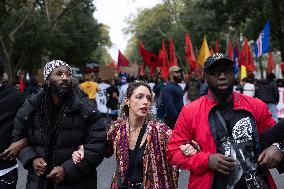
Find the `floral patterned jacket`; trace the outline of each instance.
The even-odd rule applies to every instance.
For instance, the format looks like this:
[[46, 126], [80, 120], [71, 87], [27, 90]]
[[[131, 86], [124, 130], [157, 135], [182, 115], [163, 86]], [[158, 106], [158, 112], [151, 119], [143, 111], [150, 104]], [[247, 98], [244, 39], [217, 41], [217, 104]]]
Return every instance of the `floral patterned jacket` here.
[[[166, 159], [166, 152], [167, 144], [170, 138], [172, 131], [164, 124], [154, 120], [152, 120], [147, 123], [146, 133], [147, 137], [147, 141], [144, 153], [143, 160], [143, 179], [144, 189], [176, 189], [177, 187], [178, 176], [177, 169], [172, 166]], [[110, 156], [114, 153], [116, 157], [117, 165], [116, 171], [113, 177], [111, 184], [111, 189], [116, 189], [121, 186], [125, 178], [127, 172], [129, 161], [129, 125], [127, 117], [122, 117], [115, 121], [111, 126], [107, 134], [108, 144], [108, 150], [107, 155]]]

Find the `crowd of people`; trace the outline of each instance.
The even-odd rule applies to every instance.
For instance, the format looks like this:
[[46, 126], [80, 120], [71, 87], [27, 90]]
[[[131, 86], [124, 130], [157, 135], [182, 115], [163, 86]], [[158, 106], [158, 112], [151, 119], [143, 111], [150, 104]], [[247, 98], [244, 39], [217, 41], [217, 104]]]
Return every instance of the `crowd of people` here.
[[[250, 189], [264, 188], [272, 189], [277, 188], [269, 171], [270, 168], [278, 168], [280, 174], [284, 170], [283, 147], [284, 133], [284, 121], [278, 121], [275, 109], [280, 98], [274, 74], [268, 74], [267, 79], [256, 81], [252, 74], [236, 85], [235, 81], [233, 61], [221, 53], [216, 53], [207, 58], [203, 66], [204, 80], [199, 79], [193, 71], [188, 78], [183, 79], [183, 70], [176, 65], [169, 68], [169, 78], [167, 82], [159, 78], [146, 82], [144, 78], [121, 77], [120, 79], [79, 81], [72, 77], [71, 69], [68, 64], [60, 60], [53, 60], [45, 64], [43, 71], [44, 82], [41, 88], [35, 85], [22, 93], [2, 82], [0, 86], [0, 121], [1, 125], [0, 189], [15, 189], [17, 181], [17, 158], [28, 171], [26, 189], [74, 189], [97, 188], [97, 168], [104, 159], [114, 155], [116, 160], [116, 169], [110, 184], [110, 189], [178, 189], [179, 168], [190, 171], [188, 188], [221, 189], [245, 188]], [[0, 58], [0, 78], [4, 73], [4, 60]]]

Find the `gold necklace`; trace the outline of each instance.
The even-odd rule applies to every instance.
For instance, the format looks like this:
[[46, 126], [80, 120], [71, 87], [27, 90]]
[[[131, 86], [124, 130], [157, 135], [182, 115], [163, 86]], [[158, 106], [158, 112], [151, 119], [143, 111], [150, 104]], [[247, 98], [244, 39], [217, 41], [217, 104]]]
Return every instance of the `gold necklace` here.
[[131, 132], [136, 133], [140, 131], [141, 128], [134, 129], [129, 126], [130, 133]]

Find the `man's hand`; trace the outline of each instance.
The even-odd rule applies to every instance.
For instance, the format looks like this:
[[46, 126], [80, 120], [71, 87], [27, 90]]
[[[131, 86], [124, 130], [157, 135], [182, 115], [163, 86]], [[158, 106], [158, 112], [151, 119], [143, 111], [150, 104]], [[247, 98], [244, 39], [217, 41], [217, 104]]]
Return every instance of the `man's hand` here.
[[42, 176], [46, 170], [46, 167], [47, 165], [43, 158], [35, 158], [33, 161], [33, 167], [35, 172], [37, 176]]
[[275, 146], [271, 145], [271, 146], [264, 150], [260, 155], [258, 159], [258, 163], [259, 162], [261, 166], [264, 166], [270, 169], [272, 168], [276, 168], [280, 163], [283, 157], [283, 155], [281, 151]]
[[63, 167], [61, 166], [58, 166], [54, 167], [52, 171], [48, 174], [50, 175], [46, 175], [48, 176], [46, 177], [51, 179], [56, 183], [58, 183], [63, 181], [65, 177], [65, 172]]
[[225, 156], [226, 155], [218, 154], [213, 154], [209, 156], [208, 165], [208, 167], [212, 170], [216, 171], [224, 175], [229, 175], [231, 171], [232, 171], [236, 164], [236, 162], [233, 158]]
[[8, 159], [12, 160], [18, 157], [19, 154], [21, 149], [27, 146], [28, 144], [28, 140], [29, 139], [25, 138], [23, 139], [22, 139], [18, 141], [11, 144], [5, 151], [0, 154], [0, 158], [5, 159], [3, 160], [8, 160]]

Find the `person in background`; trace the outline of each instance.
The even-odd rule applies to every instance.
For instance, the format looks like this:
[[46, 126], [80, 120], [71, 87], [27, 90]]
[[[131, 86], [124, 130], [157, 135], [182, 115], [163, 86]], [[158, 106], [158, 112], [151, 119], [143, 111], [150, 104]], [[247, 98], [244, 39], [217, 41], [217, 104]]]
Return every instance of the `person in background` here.
[[[167, 158], [172, 164], [191, 172], [188, 188], [199, 189], [222, 189], [245, 188], [256, 188], [275, 189], [276, 186], [268, 170], [271, 166], [270, 161], [276, 166], [281, 162], [283, 156], [280, 150], [274, 146], [270, 146], [267, 151], [265, 158], [258, 158], [263, 149], [259, 141], [259, 137], [264, 131], [273, 126], [275, 122], [270, 113], [266, 105], [261, 100], [244, 95], [233, 91], [234, 80], [233, 61], [221, 53], [217, 53], [208, 57], [204, 64], [204, 72], [206, 81], [209, 87], [208, 94], [186, 105], [182, 110], [177, 121], [167, 149]], [[191, 156], [186, 156], [190, 151], [182, 148], [180, 146], [196, 140], [200, 148], [197, 148], [197, 153]]]
[[7, 86], [3, 81], [4, 67], [4, 58], [0, 57], [0, 115], [0, 154], [0, 189], [16, 189], [17, 182], [18, 176], [18, 170], [17, 172], [18, 165], [16, 159], [20, 151], [20, 149], [27, 145], [27, 140], [23, 139], [16, 142], [12, 144], [12, 132], [14, 124], [13, 121], [19, 108], [21, 107], [25, 100], [25, 96], [17, 90], [12, 87]]
[[201, 86], [199, 92], [199, 97], [206, 95], [207, 95], [209, 89], [208, 85], [206, 81], [204, 81]]
[[99, 90], [97, 92], [96, 99], [97, 107], [102, 116], [107, 117], [108, 117], [108, 113], [109, 113], [107, 106], [107, 92], [106, 92], [107, 90], [110, 86], [110, 81], [107, 79], [102, 79], [100, 83], [98, 83], [98, 86]]
[[249, 96], [254, 97], [255, 95], [255, 87], [254, 80], [250, 78], [244, 78], [242, 82], [243, 82], [242, 91], [243, 94]]
[[[176, 170], [166, 159], [166, 155], [165, 153], [168, 141], [171, 135], [171, 130], [164, 124], [157, 121], [150, 116], [150, 107], [153, 102], [153, 93], [150, 86], [145, 81], [135, 81], [130, 83], [126, 92], [124, 104], [121, 111], [122, 113], [115, 122], [111, 124], [110, 128], [107, 133], [107, 142], [108, 150], [106, 156], [109, 157], [115, 153], [117, 163], [117, 167], [111, 183], [111, 189], [127, 188], [136, 189], [177, 189], [177, 174]], [[73, 162], [77, 163], [81, 161], [85, 150], [82, 148], [72, 154]]]
[[201, 82], [200, 81], [197, 77], [195, 72], [191, 72], [190, 77], [190, 78], [187, 83], [185, 88], [184, 91], [186, 93], [187, 101], [191, 102], [195, 100], [199, 97], [199, 91], [201, 86]]
[[82, 91], [88, 95], [88, 99], [95, 105], [96, 105], [96, 94], [98, 91], [99, 90], [98, 83], [97, 83], [94, 81], [90, 80], [86, 80], [86, 81], [80, 84], [79, 87]]
[[[54, 60], [47, 63], [44, 68], [44, 85], [42, 90], [26, 99], [25, 103], [19, 110], [14, 120], [13, 139], [14, 143], [22, 139], [27, 139], [29, 143], [20, 152], [19, 159], [28, 173], [26, 185], [26, 189], [76, 189], [97, 188], [97, 175], [96, 168], [102, 161], [104, 157], [105, 145], [105, 126], [104, 121], [95, 107], [91, 105], [86, 96], [80, 94], [73, 89], [71, 68], [64, 62], [60, 60]], [[85, 159], [80, 163], [75, 165], [72, 160], [72, 152], [77, 149], [79, 145], [84, 145], [85, 151]]]
[[169, 69], [170, 79], [168, 83], [164, 86], [162, 93], [162, 101], [164, 108], [165, 117], [164, 118], [164, 123], [172, 129], [175, 125], [175, 123], [181, 110], [183, 106], [183, 91], [180, 85], [178, 84], [181, 82], [182, 78], [182, 70], [180, 67], [176, 66], [171, 66]]
[[121, 86], [119, 92], [119, 104], [122, 104], [124, 100], [127, 88], [128, 88], [129, 84], [132, 80], [130, 77], [127, 77], [124, 82], [121, 83]]
[[157, 117], [159, 120], [163, 120], [164, 118], [164, 108], [162, 102], [162, 91], [164, 87], [164, 82], [161, 77], [160, 79], [159, 77], [158, 77], [155, 82], [155, 84], [153, 88], [153, 91], [155, 95], [154, 99], [156, 103], [157, 111]]
[[112, 119], [112, 120], [116, 120], [117, 116], [118, 116], [118, 112], [119, 106], [118, 101], [119, 95], [119, 91], [116, 85], [116, 80], [114, 79], [112, 79], [110, 87], [106, 89], [107, 97], [107, 108], [109, 108], [111, 110], [110, 113], [109, 113]]
[[28, 96], [32, 94], [33, 94], [37, 93], [40, 89], [39, 85], [38, 84], [37, 77], [35, 76], [31, 76], [29, 81], [26, 86], [24, 90], [25, 95]]
[[259, 80], [255, 96], [261, 100], [266, 103], [273, 117], [276, 122], [278, 121], [278, 118], [277, 105], [279, 101], [279, 92], [277, 84], [275, 81], [276, 76], [272, 73], [269, 73], [266, 78], [266, 79]]

